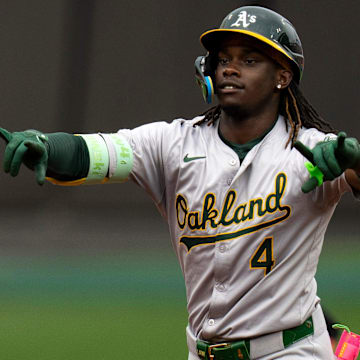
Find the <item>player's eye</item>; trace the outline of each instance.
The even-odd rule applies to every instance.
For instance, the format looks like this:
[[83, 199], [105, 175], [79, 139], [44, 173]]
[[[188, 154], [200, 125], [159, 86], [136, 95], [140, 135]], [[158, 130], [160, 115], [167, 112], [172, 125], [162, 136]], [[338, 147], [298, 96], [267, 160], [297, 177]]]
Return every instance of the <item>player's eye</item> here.
[[257, 62], [255, 58], [247, 58], [243, 61], [248, 65], [252, 65], [256, 63]]
[[218, 60], [218, 64], [222, 66], [224, 66], [228, 64], [229, 64], [230, 60], [229, 62], [229, 59], [225, 58], [219, 58]]

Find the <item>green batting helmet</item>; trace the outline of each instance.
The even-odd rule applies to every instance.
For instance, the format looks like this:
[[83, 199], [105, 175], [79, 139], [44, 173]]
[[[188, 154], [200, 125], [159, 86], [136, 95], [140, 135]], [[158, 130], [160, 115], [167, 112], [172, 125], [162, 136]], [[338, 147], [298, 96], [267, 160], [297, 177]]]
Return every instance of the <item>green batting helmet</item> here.
[[290, 62], [294, 71], [295, 79], [298, 83], [300, 81], [304, 67], [304, 58], [302, 46], [300, 39], [293, 25], [285, 18], [279, 14], [269, 9], [258, 6], [245, 6], [235, 10], [228, 14], [221, 24], [219, 28], [207, 31], [201, 35], [200, 40], [204, 47], [210, 52], [213, 50], [217, 43], [225, 33], [231, 32], [238, 33], [254, 38], [269, 46], [271, 50], [275, 49], [278, 54]]
[[200, 40], [204, 47], [208, 50], [209, 54], [205, 56], [198, 57], [195, 62], [196, 75], [196, 79], [202, 89], [204, 98], [206, 102], [211, 103], [214, 92], [213, 81], [214, 65], [213, 58], [223, 37], [230, 32], [240, 34], [249, 38], [256, 39], [261, 49], [277, 62], [286, 67], [290, 67], [293, 72], [295, 81], [299, 83], [301, 79], [304, 67], [304, 58], [302, 46], [300, 39], [293, 25], [285, 18], [279, 14], [269, 9], [258, 6], [245, 6], [237, 9], [228, 14], [222, 22], [219, 28], [207, 31], [201, 35]]

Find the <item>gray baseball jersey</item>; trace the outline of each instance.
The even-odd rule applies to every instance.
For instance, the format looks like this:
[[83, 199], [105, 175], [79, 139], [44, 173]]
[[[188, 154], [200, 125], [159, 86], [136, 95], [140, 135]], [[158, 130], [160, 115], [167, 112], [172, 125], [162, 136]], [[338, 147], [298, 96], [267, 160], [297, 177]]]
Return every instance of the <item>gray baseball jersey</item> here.
[[[170, 124], [162, 122], [148, 124], [132, 130], [120, 130], [119, 133], [127, 139], [133, 149], [134, 163], [130, 178], [147, 191], [168, 223], [173, 246], [177, 255], [185, 280], [189, 318], [189, 329], [194, 336], [206, 340], [218, 341], [249, 338], [297, 326], [310, 316], [319, 300], [316, 294], [317, 286], [314, 278], [326, 228], [337, 203], [344, 192], [352, 190], [345, 180], [344, 175], [331, 182], [327, 182], [309, 194], [302, 194], [301, 186], [309, 176], [304, 166], [305, 158], [296, 150], [285, 146], [288, 136], [283, 118], [279, 118], [276, 124], [260, 143], [253, 147], [241, 164], [235, 152], [221, 140], [218, 134], [218, 121], [213, 125], [192, 126], [202, 118], [198, 117], [192, 120], [177, 119]], [[315, 129], [301, 129], [298, 139], [311, 148], [328, 136]]]

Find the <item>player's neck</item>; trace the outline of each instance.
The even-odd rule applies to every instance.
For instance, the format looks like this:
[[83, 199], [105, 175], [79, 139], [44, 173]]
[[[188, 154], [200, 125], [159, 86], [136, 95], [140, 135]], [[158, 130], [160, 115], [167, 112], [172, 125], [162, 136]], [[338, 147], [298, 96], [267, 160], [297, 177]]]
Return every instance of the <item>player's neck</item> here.
[[242, 115], [231, 114], [222, 110], [221, 114], [220, 125], [220, 131], [223, 137], [227, 140], [233, 143], [244, 144], [250, 141], [259, 137], [267, 131], [274, 123], [278, 117], [278, 111], [270, 113], [269, 112], [257, 114], [247, 115], [242, 114]]

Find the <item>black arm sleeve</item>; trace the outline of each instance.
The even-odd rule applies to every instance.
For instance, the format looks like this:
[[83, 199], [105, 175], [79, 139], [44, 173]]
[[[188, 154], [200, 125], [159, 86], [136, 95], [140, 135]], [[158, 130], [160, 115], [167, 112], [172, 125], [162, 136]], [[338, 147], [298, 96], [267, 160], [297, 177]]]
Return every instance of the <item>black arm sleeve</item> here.
[[45, 134], [48, 136], [47, 149], [49, 158], [48, 159], [48, 166], [46, 175], [55, 179], [65, 181], [69, 181], [83, 178], [87, 176], [89, 169], [90, 160], [87, 146], [83, 138], [79, 136], [75, 136], [71, 134], [58, 132], [58, 133]]

